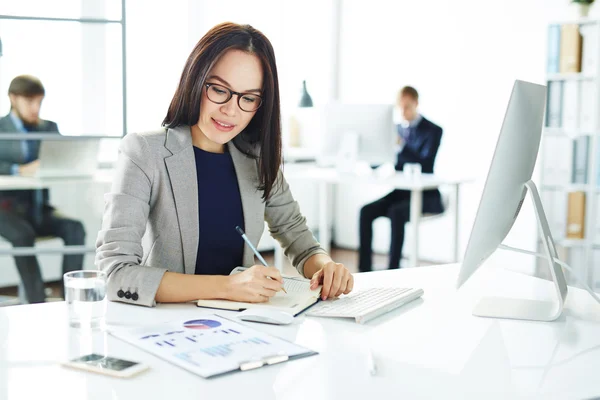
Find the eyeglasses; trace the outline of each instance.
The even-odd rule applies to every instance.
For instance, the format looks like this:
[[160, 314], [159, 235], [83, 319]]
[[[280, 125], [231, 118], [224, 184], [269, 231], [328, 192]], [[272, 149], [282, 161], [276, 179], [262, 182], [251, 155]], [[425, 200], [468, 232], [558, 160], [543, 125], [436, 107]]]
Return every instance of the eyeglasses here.
[[212, 83], [206, 83], [205, 86], [208, 99], [214, 103], [219, 104], [225, 104], [235, 95], [237, 95], [237, 102], [240, 109], [246, 112], [254, 112], [262, 105], [262, 99], [259, 95], [248, 93], [241, 93], [233, 91], [224, 86]]

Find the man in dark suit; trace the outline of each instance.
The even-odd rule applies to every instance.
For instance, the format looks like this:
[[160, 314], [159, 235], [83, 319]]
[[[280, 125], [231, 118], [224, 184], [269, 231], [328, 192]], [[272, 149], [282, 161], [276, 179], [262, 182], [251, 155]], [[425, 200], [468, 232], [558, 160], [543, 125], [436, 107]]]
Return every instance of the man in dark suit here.
[[[48, 190], [36, 190], [0, 191], [0, 235], [16, 247], [29, 247], [34, 245], [35, 238], [41, 236], [57, 236], [63, 239], [65, 245], [84, 245], [85, 232], [81, 222], [60, 216], [49, 204]], [[11, 109], [8, 115], [0, 119], [0, 136], [4, 133], [30, 133], [54, 135], [60, 135], [56, 122], [39, 119], [40, 108], [46, 92], [40, 80], [31, 76], [23, 75], [14, 78], [9, 87], [9, 94]], [[37, 171], [40, 140], [0, 140], [0, 175], [32, 175]], [[36, 256], [15, 256], [15, 260], [24, 288], [26, 297], [29, 303], [36, 303], [45, 301], [44, 285]], [[63, 273], [70, 271], [82, 269], [83, 255], [66, 255], [63, 259]]]
[[[417, 113], [419, 93], [413, 88], [408, 86], [401, 89], [398, 98], [398, 105], [403, 115], [403, 123], [398, 125], [398, 144], [402, 147], [397, 155], [396, 170], [402, 171], [406, 163], [420, 163], [423, 173], [433, 173], [435, 159], [440, 143], [443, 129]], [[372, 271], [372, 224], [376, 218], [385, 216], [391, 219], [391, 239], [388, 269], [399, 269], [404, 239], [404, 224], [410, 220], [410, 191], [400, 190], [395, 190], [384, 197], [372, 203], [363, 206], [360, 212], [360, 232], [359, 271], [363, 272]], [[443, 212], [443, 208], [440, 192], [436, 189], [423, 192], [422, 212], [435, 214]]]

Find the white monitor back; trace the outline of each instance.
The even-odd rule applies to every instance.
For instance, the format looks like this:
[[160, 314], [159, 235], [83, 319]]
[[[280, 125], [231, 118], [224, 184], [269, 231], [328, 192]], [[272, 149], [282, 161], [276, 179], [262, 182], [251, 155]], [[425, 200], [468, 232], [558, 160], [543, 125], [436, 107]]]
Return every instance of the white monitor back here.
[[387, 104], [350, 104], [332, 103], [320, 107], [316, 110], [318, 137], [314, 138], [317, 149], [317, 160], [321, 165], [329, 164], [333, 165], [343, 144], [354, 141], [358, 137], [358, 149], [356, 157], [358, 161], [365, 161], [372, 165], [377, 165], [395, 162], [395, 151], [396, 135], [393, 117], [393, 105]]
[[526, 184], [532, 177], [540, 144], [545, 104], [545, 86], [517, 80], [514, 84], [484, 188], [463, 261], [458, 281], [458, 286], [465, 282], [486, 259], [497, 249], [511, 229], [519, 213], [527, 191]]

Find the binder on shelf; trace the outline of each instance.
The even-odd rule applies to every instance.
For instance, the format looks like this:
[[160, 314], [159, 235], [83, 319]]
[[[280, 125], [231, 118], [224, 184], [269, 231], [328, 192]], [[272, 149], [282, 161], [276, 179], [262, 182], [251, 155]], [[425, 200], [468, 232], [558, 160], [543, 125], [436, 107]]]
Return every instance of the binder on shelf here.
[[581, 69], [582, 73], [591, 74], [596, 74], [598, 69], [598, 47], [599, 43], [598, 38], [598, 24], [587, 24], [580, 27], [580, 31], [582, 38], [582, 54]]
[[572, 176], [572, 183], [579, 184], [587, 184], [587, 168], [589, 153], [589, 146], [590, 136], [581, 136], [573, 139]]
[[[582, 248], [571, 248], [568, 254], [568, 258], [564, 259], [566, 260], [573, 270], [576, 275], [580, 276], [585, 276], [586, 270], [586, 250]], [[576, 278], [570, 271], [564, 270], [568, 285], [569, 284], [574, 284], [578, 283]]]
[[585, 219], [585, 192], [581, 191], [577, 192], [570, 192], [568, 195], [567, 227], [566, 237], [570, 239], [584, 239]]
[[549, 26], [548, 30], [547, 65], [547, 72], [550, 74], [559, 73], [560, 67], [559, 63], [560, 61], [560, 38], [561, 30], [560, 25], [554, 24]]
[[566, 230], [567, 214], [567, 198], [565, 193], [561, 191], [549, 190], [544, 190], [541, 195], [545, 212], [546, 212], [550, 229], [553, 234], [557, 239], [564, 238]]
[[592, 275], [594, 278], [594, 282], [592, 283], [593, 287], [597, 292], [599, 288], [600, 290], [600, 250], [597, 249], [592, 252], [592, 262], [591, 266], [593, 269]]
[[579, 126], [579, 81], [565, 81], [563, 85], [562, 113], [561, 118], [562, 128], [567, 131], [573, 131], [578, 130]]
[[578, 24], [566, 24], [561, 26], [560, 49], [560, 73], [577, 73], [581, 72], [582, 38], [580, 33]]
[[599, 190], [600, 190], [600, 141], [598, 141], [596, 152], [596, 171], [597, 175], [596, 180], [596, 189]]
[[562, 186], [567, 185], [571, 182], [573, 161], [572, 160], [572, 151], [573, 147], [571, 138], [564, 136], [545, 136], [542, 145], [544, 155], [542, 164], [544, 181], [543, 184], [547, 186]]
[[595, 133], [597, 124], [597, 105], [598, 103], [597, 98], [598, 94], [596, 88], [596, 82], [592, 81], [581, 81], [579, 84], [579, 129], [585, 133]]
[[[596, 211], [596, 220], [594, 238], [594, 244], [598, 246], [600, 246], [600, 212]], [[596, 194], [596, 204], [600, 204], [600, 194]], [[596, 260], [599, 264], [600, 262], [600, 257]], [[600, 279], [600, 275], [598, 275], [598, 279]]]
[[546, 127], [555, 128], [560, 128], [562, 125], [561, 117], [562, 115], [562, 101], [563, 97], [562, 93], [563, 89], [563, 81], [548, 81], [547, 92], [548, 90], [547, 98]]

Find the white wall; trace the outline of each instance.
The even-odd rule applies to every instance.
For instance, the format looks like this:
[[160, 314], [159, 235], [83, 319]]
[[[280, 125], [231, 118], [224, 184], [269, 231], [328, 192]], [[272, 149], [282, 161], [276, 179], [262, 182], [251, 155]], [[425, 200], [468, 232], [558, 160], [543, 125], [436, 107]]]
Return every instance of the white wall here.
[[[0, 59], [0, 112], [3, 116], [10, 110], [10, 104], [6, 95], [11, 80], [17, 75], [30, 74], [39, 77], [47, 90], [40, 117], [58, 122], [61, 133], [68, 135], [95, 134], [108, 134], [120, 136], [122, 132], [122, 87], [121, 64], [121, 26], [117, 24], [83, 24], [61, 21], [42, 21], [0, 20], [0, 34], [3, 44], [3, 55]], [[49, 2], [41, 0], [0, 1], [0, 14], [7, 15], [64, 18], [77, 18], [86, 17], [120, 19], [120, 0], [67, 0], [59, 2]]]
[[[425, 2], [374, 0], [367, 2], [359, 0], [344, 0], [342, 8], [342, 36], [340, 81], [341, 100], [348, 102], [394, 102], [397, 90], [404, 85], [414, 85], [420, 92], [422, 113], [444, 128], [444, 136], [436, 164], [436, 172], [473, 176], [478, 179], [476, 184], [465, 186], [461, 192], [460, 217], [461, 228], [460, 239], [462, 254], [466, 245], [514, 79], [544, 83], [547, 22], [564, 18], [568, 13], [566, 0], [507, 0], [488, 2], [477, 0], [430, 0]], [[536, 230], [531, 204], [527, 202], [506, 243], [534, 249]], [[503, 251], [503, 259], [509, 267], [518, 263], [529, 271], [533, 269], [533, 260], [523, 256], [514, 256]], [[446, 239], [445, 230], [424, 239], [429, 245], [428, 253], [435, 253], [435, 244]]]
[[128, 125], [129, 131], [149, 130], [158, 128], [164, 117], [177, 85], [183, 67], [190, 52], [203, 35], [216, 24], [227, 21], [251, 25], [262, 32], [270, 39], [275, 51], [280, 81], [281, 96], [284, 110], [298, 103], [302, 80], [307, 79], [312, 98], [317, 104], [329, 101], [332, 95], [332, 64], [329, 60], [332, 54], [333, 33], [331, 23], [333, 16], [333, 0], [292, 1], [260, 0], [249, 2], [245, 0], [233, 0], [223, 3], [206, 0], [172, 0], [168, 2], [155, 1], [150, 8], [146, 0], [129, 0], [127, 4], [128, 44]]

